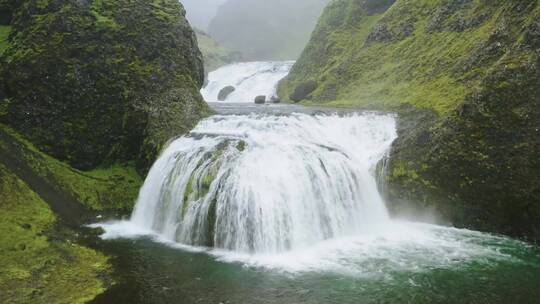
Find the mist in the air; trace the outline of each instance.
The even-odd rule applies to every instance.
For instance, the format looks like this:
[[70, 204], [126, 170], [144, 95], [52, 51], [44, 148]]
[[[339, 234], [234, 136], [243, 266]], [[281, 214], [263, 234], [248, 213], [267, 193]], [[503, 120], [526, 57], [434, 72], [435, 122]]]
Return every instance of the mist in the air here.
[[195, 27], [205, 31], [223, 46], [233, 51], [240, 52], [245, 60], [292, 60], [298, 57], [307, 43], [320, 15], [329, 0], [194, 0], [182, 0], [187, 12], [187, 16], [191, 24]]

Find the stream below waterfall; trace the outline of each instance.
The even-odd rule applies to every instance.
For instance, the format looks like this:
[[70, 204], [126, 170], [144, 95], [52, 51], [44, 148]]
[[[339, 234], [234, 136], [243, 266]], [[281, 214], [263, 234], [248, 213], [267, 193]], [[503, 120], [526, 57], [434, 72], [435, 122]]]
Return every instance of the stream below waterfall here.
[[172, 141], [153, 166], [141, 191], [130, 219], [94, 224], [105, 231], [96, 247], [114, 256], [119, 282], [96, 299], [94, 303], [362, 303], [540, 303], [540, 251], [537, 247], [511, 238], [455, 228], [393, 220], [389, 216], [378, 188], [376, 166], [386, 154], [396, 136], [396, 121], [392, 114], [304, 107], [293, 105], [252, 105], [252, 95], [264, 94], [271, 96], [278, 80], [287, 73], [290, 63], [256, 63], [225, 67], [210, 75], [211, 82], [202, 95], [215, 95], [218, 89], [230, 84], [231, 79], [246, 84], [237, 93], [238, 102], [210, 103], [217, 114], [200, 122], [191, 133]]

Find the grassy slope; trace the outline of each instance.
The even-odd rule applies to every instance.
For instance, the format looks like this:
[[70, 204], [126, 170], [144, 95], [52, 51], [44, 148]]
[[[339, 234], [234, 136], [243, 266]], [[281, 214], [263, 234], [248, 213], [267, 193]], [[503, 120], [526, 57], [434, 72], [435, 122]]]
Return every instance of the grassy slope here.
[[33, 172], [48, 182], [58, 191], [69, 194], [87, 207], [93, 210], [131, 210], [138, 193], [138, 190], [142, 183], [142, 178], [136, 173], [133, 163], [122, 165], [117, 164], [110, 167], [100, 168], [85, 172], [77, 170], [64, 163], [53, 158], [41, 152], [28, 141], [9, 127], [0, 124], [0, 151], [15, 155], [23, 162], [32, 168]]
[[[281, 96], [287, 97], [296, 85], [308, 79], [316, 79], [320, 86], [313, 94], [311, 103], [329, 102], [333, 106], [368, 106], [386, 109], [404, 103], [409, 103], [421, 108], [433, 109], [439, 113], [447, 113], [463, 101], [465, 96], [473, 92], [492, 65], [504, 55], [504, 50], [493, 49], [490, 55], [484, 50], [501, 27], [515, 39], [519, 36], [519, 32], [530, 20], [514, 14], [510, 8], [516, 4], [511, 1], [504, 4], [491, 5], [481, 0], [475, 0], [440, 19], [440, 29], [432, 30], [435, 18], [449, 1], [433, 0], [398, 1], [384, 14], [368, 15], [361, 7], [362, 1], [335, 1], [328, 7], [315, 32], [309, 45], [286, 81], [282, 83], [280, 90]], [[385, 41], [368, 41], [369, 33], [373, 31], [376, 25], [385, 27], [392, 37]], [[462, 31], [448, 30], [458, 22], [475, 24]], [[406, 27], [413, 28], [412, 34], [408, 36], [402, 33]], [[344, 21], [336, 28], [335, 16], [340, 16]]]
[[20, 179], [0, 163], [0, 213], [2, 217], [0, 224], [0, 255], [2, 259], [2, 266], [0, 270], [0, 302], [5, 303], [84, 303], [93, 298], [104, 290], [103, 282], [99, 279], [110, 272], [110, 267], [105, 256], [97, 252], [66, 240], [60, 241], [55, 236], [55, 227], [57, 219], [46, 203]]
[[11, 28], [10, 26], [0, 25], [0, 56], [2, 55], [7, 48], [8, 46], [8, 41], [7, 41], [10, 31], [11, 33]]

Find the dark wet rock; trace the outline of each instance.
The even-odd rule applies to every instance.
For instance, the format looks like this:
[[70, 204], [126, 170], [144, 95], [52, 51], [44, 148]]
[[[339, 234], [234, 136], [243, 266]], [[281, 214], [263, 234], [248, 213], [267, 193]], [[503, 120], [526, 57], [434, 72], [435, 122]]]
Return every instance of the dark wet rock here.
[[225, 101], [229, 95], [235, 91], [236, 90], [234, 86], [226, 86], [219, 91], [218, 96], [218, 100], [221, 101]]
[[272, 96], [270, 100], [270, 102], [276, 104], [276, 103], [280, 103], [281, 101], [281, 99], [277, 96]]
[[266, 101], [266, 96], [262, 95], [260, 96], [255, 97], [254, 102], [257, 104], [264, 104]]
[[13, 9], [15, 5], [15, 0], [0, 0], [0, 25], [8, 25], [11, 23], [13, 16]]
[[298, 102], [307, 98], [311, 93], [317, 89], [317, 82], [313, 80], [309, 80], [300, 84], [295, 88], [293, 93], [290, 95], [289, 99], [295, 102]]

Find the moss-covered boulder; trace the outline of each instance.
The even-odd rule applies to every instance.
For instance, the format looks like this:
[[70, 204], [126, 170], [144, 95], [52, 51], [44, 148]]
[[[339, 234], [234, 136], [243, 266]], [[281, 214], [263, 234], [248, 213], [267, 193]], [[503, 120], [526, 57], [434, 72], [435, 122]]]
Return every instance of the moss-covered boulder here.
[[376, 1], [339, 0], [331, 3], [321, 18], [309, 44], [287, 78], [280, 83], [279, 91], [281, 98], [287, 98], [297, 85], [313, 78], [319, 84], [307, 103], [392, 110], [399, 113], [399, 137], [393, 146], [387, 168], [387, 193], [389, 206], [394, 215], [427, 213], [438, 215], [443, 221], [462, 227], [498, 232], [540, 240], [540, 136], [539, 113], [540, 91], [540, 4], [534, 0], [489, 2], [478, 0], [405, 0], [389, 1], [381, 7], [371, 7]]
[[[180, 3], [172, 0], [142, 1], [106, 0], [78, 1], [51, 0], [47, 1], [18, 1], [13, 11], [9, 44], [1, 59], [0, 73], [7, 98], [2, 101], [5, 114], [0, 119], [30, 138], [42, 150], [80, 169], [93, 168], [102, 163], [122, 160], [140, 160], [140, 169], [148, 168], [149, 160], [169, 137], [188, 131], [207, 110], [198, 90], [203, 83], [204, 75], [201, 52], [197, 48], [195, 35], [184, 17], [185, 13]], [[162, 100], [171, 90], [176, 97]], [[166, 130], [155, 130], [160, 126], [171, 127]], [[168, 115], [156, 114], [158, 106], [160, 112]], [[170, 119], [165, 122], [154, 119]]]

